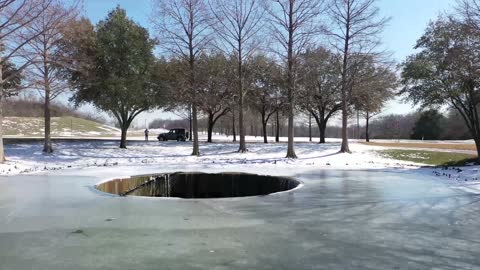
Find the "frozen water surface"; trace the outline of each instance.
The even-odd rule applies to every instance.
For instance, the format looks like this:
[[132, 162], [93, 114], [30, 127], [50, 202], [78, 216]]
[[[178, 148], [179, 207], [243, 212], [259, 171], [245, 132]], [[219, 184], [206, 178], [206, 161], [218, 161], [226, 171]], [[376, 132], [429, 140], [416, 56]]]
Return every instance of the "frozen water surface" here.
[[[480, 214], [480, 196], [449, 188], [426, 175], [370, 171], [353, 171], [318, 170], [292, 175], [305, 183], [301, 189], [274, 195], [248, 198], [193, 200], [129, 197], [117, 197], [94, 190], [93, 185], [104, 179], [93, 176], [81, 176], [56, 174], [27, 176], [0, 177], [0, 270], [21, 269], [232, 269], [380, 269], [480, 269]], [[86, 175], [96, 175], [93, 171], [84, 170]]]

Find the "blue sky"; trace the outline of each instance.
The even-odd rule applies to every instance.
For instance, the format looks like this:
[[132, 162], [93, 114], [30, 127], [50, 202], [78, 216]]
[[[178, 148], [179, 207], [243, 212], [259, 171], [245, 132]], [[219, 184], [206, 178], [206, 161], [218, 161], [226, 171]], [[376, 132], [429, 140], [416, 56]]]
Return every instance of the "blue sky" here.
[[438, 15], [447, 10], [452, 10], [455, 3], [455, 0], [380, 0], [379, 5], [382, 14], [392, 18], [389, 24], [386, 28], [383, 34], [383, 41], [386, 48], [394, 53], [395, 58], [400, 61], [413, 52], [413, 47], [416, 41], [423, 33], [429, 21], [434, 20]]
[[[381, 10], [381, 14], [392, 18], [389, 24], [386, 28], [383, 34], [383, 40], [385, 48], [392, 53], [395, 59], [400, 62], [407, 56], [413, 52], [413, 47], [416, 41], [422, 34], [429, 21], [433, 20], [440, 14], [445, 11], [452, 10], [456, 0], [379, 0], [379, 6]], [[95, 23], [106, 17], [107, 13], [118, 5], [127, 10], [127, 14], [137, 22], [146, 27], [150, 27], [149, 18], [151, 11], [151, 0], [85, 0], [85, 14]], [[411, 104], [402, 104], [397, 101], [391, 101], [385, 109], [385, 113], [405, 113], [412, 110]], [[139, 117], [143, 119], [147, 118], [151, 119], [159, 115], [158, 113], [144, 115]]]
[[[392, 18], [383, 35], [385, 47], [394, 53], [395, 58], [399, 60], [403, 59], [412, 52], [412, 48], [418, 38], [419, 38], [429, 21], [435, 18], [442, 12], [446, 10], [451, 10], [456, 1], [452, 0], [380, 0], [379, 5], [382, 15], [387, 16]], [[127, 14], [137, 22], [146, 27], [149, 27], [149, 18], [151, 10], [151, 0], [85, 0], [85, 11], [87, 16], [95, 23], [106, 17], [107, 13], [118, 5], [127, 10]]]

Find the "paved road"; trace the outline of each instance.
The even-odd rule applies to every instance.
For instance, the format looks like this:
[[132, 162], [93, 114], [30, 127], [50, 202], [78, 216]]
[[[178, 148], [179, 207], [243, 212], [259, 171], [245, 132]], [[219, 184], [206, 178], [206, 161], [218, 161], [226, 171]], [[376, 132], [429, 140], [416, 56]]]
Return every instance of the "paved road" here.
[[91, 188], [99, 179], [95, 177], [53, 175], [0, 178], [0, 270], [43, 269], [47, 270], [62, 269], [257, 269], [463, 269], [480, 269], [480, 214], [480, 197], [450, 189], [424, 176], [406, 173], [327, 171], [313, 171], [296, 175], [306, 186], [293, 192], [261, 197], [213, 200], [184, 200], [130, 197], [122, 198], [99, 193]]

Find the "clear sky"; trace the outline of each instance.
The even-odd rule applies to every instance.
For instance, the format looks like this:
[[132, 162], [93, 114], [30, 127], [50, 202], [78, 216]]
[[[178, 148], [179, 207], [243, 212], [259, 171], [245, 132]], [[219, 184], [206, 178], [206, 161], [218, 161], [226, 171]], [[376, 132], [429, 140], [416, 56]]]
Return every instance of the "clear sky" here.
[[[407, 56], [413, 52], [413, 47], [416, 41], [422, 34], [429, 21], [433, 20], [444, 11], [452, 10], [456, 0], [379, 0], [379, 6], [383, 16], [391, 17], [391, 21], [383, 33], [383, 40], [385, 48], [392, 53], [397, 62], [401, 62]], [[106, 17], [107, 13], [118, 5], [127, 10], [127, 14], [137, 22], [146, 27], [150, 28], [149, 19], [151, 11], [151, 0], [85, 0], [85, 14], [95, 23]], [[385, 109], [385, 113], [405, 113], [414, 109], [408, 104], [403, 104], [397, 101], [394, 101], [389, 103]], [[141, 120], [147, 118], [151, 119], [160, 114], [157, 113], [138, 116]]]

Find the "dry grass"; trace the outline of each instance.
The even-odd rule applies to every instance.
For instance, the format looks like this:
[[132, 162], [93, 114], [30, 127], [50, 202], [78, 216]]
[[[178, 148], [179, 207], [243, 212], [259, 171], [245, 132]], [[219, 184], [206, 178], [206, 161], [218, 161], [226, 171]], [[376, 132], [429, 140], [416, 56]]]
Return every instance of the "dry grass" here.
[[423, 164], [439, 166], [464, 166], [470, 164], [474, 164], [478, 161], [476, 155], [467, 154], [461, 153], [443, 152], [431, 151], [413, 150], [393, 149], [385, 150], [377, 151], [381, 156], [398, 160], [409, 161]]
[[[118, 134], [118, 130], [112, 127], [106, 126], [93, 121], [69, 116], [63, 117], [53, 117], [51, 122], [52, 136], [71, 136], [71, 135], [92, 137], [99, 136], [109, 136]], [[33, 137], [38, 136], [43, 136], [44, 128], [44, 119], [41, 117], [5, 117], [3, 123], [4, 135]]]
[[405, 148], [415, 148], [438, 149], [453, 150], [472, 151], [476, 151], [476, 147], [475, 144], [465, 144], [457, 143], [459, 144], [449, 143], [418, 143], [414, 142], [410, 143], [400, 142], [384, 143], [370, 142], [368, 143], [364, 142], [363, 144], [374, 146], [390, 147]]

